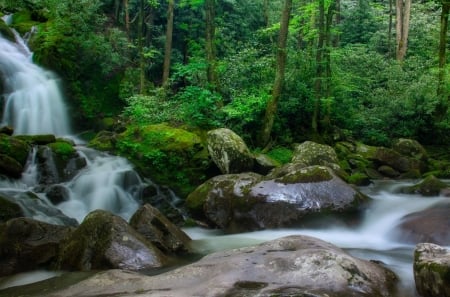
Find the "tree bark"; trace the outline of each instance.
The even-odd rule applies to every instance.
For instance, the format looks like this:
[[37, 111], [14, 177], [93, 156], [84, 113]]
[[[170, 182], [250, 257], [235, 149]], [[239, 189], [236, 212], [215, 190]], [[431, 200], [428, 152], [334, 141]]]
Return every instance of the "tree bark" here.
[[123, 0], [123, 7], [125, 15], [125, 27], [126, 33], [129, 38], [130, 35], [130, 20], [129, 13], [128, 0]]
[[263, 3], [263, 14], [265, 26], [267, 29], [270, 25], [269, 10], [269, 0], [264, 0]]
[[448, 27], [448, 21], [450, 10], [450, 1], [446, 0], [442, 0], [442, 8], [440, 22], [440, 30], [439, 53], [439, 63], [438, 82], [437, 95], [440, 101], [437, 108], [436, 107], [435, 116], [436, 118], [440, 118], [444, 116], [448, 109], [448, 94], [446, 94], [445, 86], [445, 82], [446, 74], [445, 76], [446, 56], [447, 39]]
[[207, 80], [210, 88], [215, 89], [217, 80], [216, 77], [216, 61], [215, 38], [215, 0], [205, 0], [205, 10], [206, 32], [206, 42], [205, 46], [207, 63]]
[[166, 87], [168, 82], [170, 71], [172, 44], [173, 27], [174, 11], [174, 5], [175, 0], [169, 0], [168, 6], [167, 19], [166, 37], [165, 44], [165, 52], [164, 57], [163, 72], [162, 83], [163, 87]]
[[278, 40], [276, 74], [271, 98], [267, 104], [264, 120], [259, 142], [259, 146], [265, 146], [269, 142], [277, 109], [277, 105], [282, 92], [284, 82], [287, 54], [286, 50], [287, 48], [287, 41], [290, 15], [292, 8], [292, 0], [285, 0], [281, 20], [280, 30]]
[[139, 5], [138, 26], [138, 37], [137, 35], [138, 40], [139, 62], [140, 76], [139, 93], [144, 95], [145, 91], [145, 66], [144, 45], [144, 36], [143, 32], [144, 22], [144, 13], [145, 7], [144, 0], [139, 0]]
[[396, 58], [399, 61], [403, 61], [406, 54], [407, 48], [407, 44], [409, 32], [410, 13], [411, 7], [411, 0], [396, 0], [396, 39], [397, 43]]

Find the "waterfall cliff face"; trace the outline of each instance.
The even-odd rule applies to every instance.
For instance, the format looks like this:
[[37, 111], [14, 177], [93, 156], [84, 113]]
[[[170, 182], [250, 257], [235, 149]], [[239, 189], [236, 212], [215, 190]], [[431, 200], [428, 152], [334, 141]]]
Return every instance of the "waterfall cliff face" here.
[[17, 36], [18, 42], [14, 43], [7, 40], [0, 35], [0, 68], [3, 84], [3, 92], [2, 97], [3, 109], [3, 113], [0, 124], [14, 127], [14, 134], [54, 134], [60, 136], [70, 135], [70, 133], [67, 110], [64, 103], [59, 80], [54, 74], [39, 67], [32, 62], [32, 54], [26, 46], [22, 39]]

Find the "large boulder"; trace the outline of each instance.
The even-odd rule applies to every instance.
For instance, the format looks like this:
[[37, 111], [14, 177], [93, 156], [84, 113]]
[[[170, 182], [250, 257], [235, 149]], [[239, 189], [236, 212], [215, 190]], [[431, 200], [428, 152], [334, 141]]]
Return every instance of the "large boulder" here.
[[68, 227], [50, 224], [27, 218], [16, 218], [10, 220], [5, 223], [0, 225], [0, 276], [8, 275], [19, 272], [26, 271], [42, 267], [48, 267], [56, 258], [60, 241], [74, 231], [72, 227]]
[[416, 244], [422, 242], [426, 242], [444, 245], [450, 245], [450, 205], [439, 205], [432, 208], [410, 214], [405, 216], [402, 221], [395, 229], [395, 237], [405, 242]]
[[186, 204], [193, 214], [198, 216], [202, 214], [207, 220], [229, 232], [238, 232], [268, 228], [287, 227], [299, 222], [304, 216], [320, 213], [341, 213], [357, 211], [363, 202], [369, 198], [341, 180], [330, 168], [322, 166], [314, 166], [304, 167], [300, 164], [290, 163], [272, 172], [266, 177], [253, 173], [222, 175], [211, 179], [199, 187], [187, 197]]
[[20, 174], [24, 167], [28, 158], [28, 156], [31, 151], [31, 146], [27, 142], [6, 134], [0, 134], [0, 154], [1, 158], [0, 173], [7, 175], [11, 174], [10, 176], [15, 178], [20, 177]]
[[375, 263], [353, 257], [337, 247], [321, 240], [305, 236], [289, 236], [254, 246], [219, 252], [207, 256], [197, 262], [166, 273], [151, 277], [118, 270], [112, 270], [100, 273], [65, 289], [46, 295], [49, 297], [94, 296], [140, 296], [144, 297], [157, 296], [174, 297], [197, 296], [211, 297], [240, 296], [252, 297], [261, 296], [303, 296], [318, 297], [335, 296], [358, 297], [384, 297], [393, 296], [397, 279], [394, 273]]
[[414, 277], [417, 291], [421, 296], [428, 297], [450, 297], [450, 251], [443, 247], [430, 243], [421, 243], [416, 246], [414, 253]]
[[60, 269], [88, 271], [89, 270], [119, 268], [130, 270], [136, 270], [160, 268], [166, 263], [166, 259], [160, 250], [147, 241], [144, 237], [127, 224], [122, 218], [102, 210], [96, 210], [87, 215], [78, 228], [67, 238], [62, 242], [58, 259], [58, 265]]
[[13, 158], [9, 156], [4, 154], [0, 154], [0, 174], [5, 175], [9, 177], [16, 178], [20, 178], [24, 169], [23, 165], [21, 165], [18, 161]]
[[293, 157], [291, 163], [300, 163], [304, 167], [315, 165], [322, 165], [327, 166], [333, 168], [339, 168], [339, 161], [336, 153], [334, 149], [327, 145], [320, 144], [310, 141], [306, 141], [301, 144], [297, 145], [294, 150]]
[[223, 174], [239, 173], [253, 170], [254, 162], [254, 157], [249, 150], [242, 138], [229, 129], [223, 128], [212, 130], [207, 133], [207, 148], [212, 159]]
[[19, 204], [16, 203], [5, 197], [0, 194], [0, 223], [3, 223], [11, 219], [23, 216], [24, 214]]
[[189, 251], [189, 243], [191, 240], [187, 234], [178, 227], [172, 223], [157, 209], [148, 204], [146, 204], [139, 208], [130, 220], [130, 226], [132, 227], [154, 245], [167, 254], [174, 254], [185, 253]]
[[428, 160], [428, 155], [426, 150], [425, 149], [417, 140], [401, 138], [394, 141], [392, 148], [396, 151], [405, 156], [419, 160], [424, 161]]
[[401, 189], [401, 193], [412, 194], [419, 194], [423, 196], [438, 196], [442, 191], [450, 189], [448, 184], [440, 180], [433, 175], [429, 175], [419, 183], [415, 185], [411, 186], [406, 186]]

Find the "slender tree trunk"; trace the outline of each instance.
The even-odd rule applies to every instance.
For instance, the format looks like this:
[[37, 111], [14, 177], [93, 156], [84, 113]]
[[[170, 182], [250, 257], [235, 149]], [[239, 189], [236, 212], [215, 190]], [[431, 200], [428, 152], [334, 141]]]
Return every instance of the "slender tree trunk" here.
[[120, 5], [120, 0], [114, 0], [114, 18], [117, 25], [119, 19]]
[[267, 29], [270, 25], [269, 10], [269, 0], [264, 0], [263, 3], [263, 14], [264, 18], [265, 26]]
[[144, 95], [145, 91], [145, 68], [144, 43], [144, 31], [143, 33], [144, 25], [144, 15], [145, 5], [144, 0], [139, 0], [139, 5], [138, 26], [138, 40], [139, 62], [140, 76], [139, 93]]
[[320, 102], [322, 95], [324, 66], [323, 63], [323, 56], [325, 37], [325, 5], [324, 0], [319, 0], [319, 32], [317, 49], [316, 56], [316, 75], [314, 85], [314, 90], [315, 96], [314, 107], [311, 125], [314, 134], [318, 134], [319, 129], [318, 125], [320, 114]]
[[411, 7], [411, 0], [396, 0], [396, 39], [397, 43], [396, 58], [399, 61], [403, 61], [406, 54], [407, 48], [407, 44], [409, 32], [410, 13]]
[[[335, 0], [334, 4], [335, 6], [334, 11], [336, 15], [336, 25], [339, 26], [341, 22], [341, 0]], [[333, 45], [334, 47], [338, 47], [340, 42], [339, 34], [336, 34], [333, 40]]]
[[216, 88], [217, 79], [216, 78], [216, 61], [215, 38], [215, 0], [205, 0], [205, 9], [206, 31], [206, 45], [205, 45], [207, 64], [207, 78], [209, 86], [214, 89]]
[[129, 11], [128, 0], [123, 0], [123, 7], [125, 15], [125, 28], [128, 38], [130, 35], [130, 20]]
[[387, 44], [388, 50], [388, 57], [392, 57], [392, 37], [393, 19], [393, 0], [389, 0], [389, 16], [388, 35]]
[[443, 117], [446, 113], [448, 109], [448, 95], [445, 89], [445, 82], [446, 74], [445, 76], [446, 56], [447, 39], [448, 29], [448, 21], [450, 10], [450, 2], [446, 2], [449, 0], [443, 0], [442, 5], [441, 17], [440, 22], [440, 31], [439, 54], [439, 62], [438, 83], [437, 94], [439, 98], [440, 102], [435, 112], [435, 117], [438, 119]]
[[281, 19], [281, 23], [278, 41], [276, 74], [272, 92], [272, 96], [267, 105], [259, 142], [260, 146], [265, 146], [269, 142], [279, 99], [281, 95], [284, 82], [287, 54], [286, 50], [290, 15], [292, 8], [292, 0], [285, 0]]
[[168, 6], [167, 21], [166, 35], [165, 48], [164, 62], [163, 69], [163, 74], [162, 83], [163, 87], [166, 87], [167, 85], [170, 72], [170, 66], [172, 46], [173, 25], [174, 13], [174, 0], [169, 0]]

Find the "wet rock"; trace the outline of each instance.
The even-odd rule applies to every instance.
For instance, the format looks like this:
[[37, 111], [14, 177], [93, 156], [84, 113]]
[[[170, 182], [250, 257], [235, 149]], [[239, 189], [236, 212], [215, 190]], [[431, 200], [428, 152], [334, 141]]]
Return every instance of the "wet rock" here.
[[294, 154], [292, 159], [292, 163], [298, 163], [305, 167], [315, 165], [320, 165], [327, 166], [331, 168], [339, 168], [339, 161], [336, 153], [334, 149], [330, 146], [316, 143], [311, 141], [307, 141], [295, 147]]
[[443, 245], [450, 245], [450, 205], [438, 205], [438, 206], [422, 211], [410, 214], [404, 217], [400, 225], [396, 227], [395, 233], [397, 238], [405, 242], [412, 243], [428, 242]]
[[167, 260], [160, 250], [147, 241], [144, 237], [128, 225], [125, 220], [106, 211], [100, 210], [89, 213], [77, 229], [66, 239], [61, 244], [61, 248], [58, 257], [58, 267], [62, 269], [88, 271], [87, 270], [119, 268], [130, 270], [136, 270], [160, 268], [164, 265]]
[[401, 190], [402, 193], [411, 194], [419, 194], [425, 196], [437, 196], [444, 190], [449, 189], [449, 185], [432, 175], [428, 176], [424, 180], [417, 184], [412, 186], [407, 187], [403, 187]]
[[20, 135], [16, 136], [17, 138], [25, 141], [31, 144], [36, 145], [46, 145], [52, 143], [56, 141], [56, 139], [55, 135], [51, 134], [42, 134], [40, 135]]
[[244, 296], [248, 297], [259, 296], [310, 296], [383, 297], [394, 296], [396, 277], [392, 272], [375, 263], [353, 257], [329, 243], [308, 236], [290, 236], [258, 245], [215, 253], [207, 256], [197, 262], [166, 273], [150, 277], [133, 273], [116, 270], [101, 273], [68, 288], [48, 295], [49, 297], [90, 296], [136, 296], [137, 289], [141, 297], [156, 296], [174, 297], [189, 296]]
[[5, 197], [1, 195], [0, 196], [0, 223], [3, 223], [11, 219], [23, 216], [23, 212], [20, 206], [16, 203]]
[[271, 170], [275, 168], [280, 167], [281, 164], [264, 154], [255, 154], [255, 159], [254, 168], [253, 168], [256, 173], [264, 175], [268, 174]]
[[0, 134], [0, 153], [14, 159], [23, 166], [25, 166], [28, 156], [31, 150], [31, 146], [28, 143], [13, 136], [9, 136], [5, 134]]
[[393, 144], [392, 148], [396, 151], [400, 153], [402, 155], [413, 158], [419, 160], [426, 161], [428, 157], [428, 155], [425, 149], [420, 143], [415, 140], [411, 139], [410, 139], [401, 138], [396, 140]]
[[28, 218], [16, 218], [10, 220], [5, 223], [0, 225], [0, 276], [8, 275], [19, 272], [31, 270], [41, 267], [48, 267], [56, 258], [60, 241], [74, 231], [72, 227], [68, 227], [49, 224]]
[[0, 134], [5, 134], [9, 136], [12, 136], [14, 132], [14, 129], [12, 127], [8, 126], [4, 126], [0, 127]]
[[269, 228], [286, 227], [298, 223], [304, 216], [320, 213], [348, 213], [357, 211], [363, 202], [367, 201], [367, 197], [341, 180], [330, 168], [322, 166], [315, 166], [305, 167], [297, 163], [290, 163], [274, 170], [266, 177], [253, 173], [222, 175], [211, 179], [199, 187], [187, 197], [186, 204], [193, 214], [198, 216], [202, 215], [215, 225], [229, 232], [237, 232]]
[[223, 174], [238, 173], [244, 172], [252, 170], [254, 163], [254, 158], [242, 138], [229, 129], [222, 128], [209, 131], [207, 135], [207, 148], [212, 159]]
[[138, 232], [143, 235], [146, 239], [166, 254], [174, 254], [185, 253], [189, 251], [188, 245], [191, 240], [187, 234], [171, 222], [157, 209], [148, 204], [146, 204], [138, 209], [130, 220], [130, 226], [134, 228]]
[[414, 277], [417, 291], [421, 296], [432, 297], [450, 297], [450, 251], [447, 249], [431, 243], [421, 243], [416, 246], [414, 253]]
[[0, 174], [6, 175], [6, 176], [14, 178], [20, 178], [22, 174], [24, 167], [16, 160], [6, 155], [2, 154], [0, 154]]

